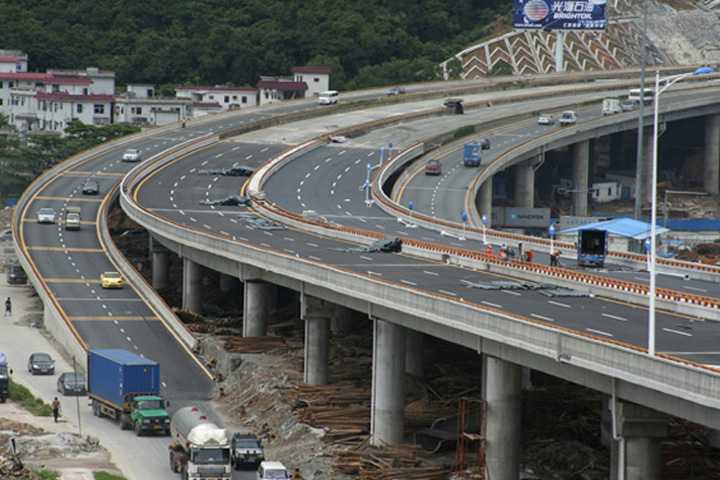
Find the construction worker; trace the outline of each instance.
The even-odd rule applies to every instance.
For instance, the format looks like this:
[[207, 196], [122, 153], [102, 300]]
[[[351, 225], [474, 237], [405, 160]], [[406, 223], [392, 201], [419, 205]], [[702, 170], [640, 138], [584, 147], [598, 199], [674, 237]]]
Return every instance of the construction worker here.
[[300, 472], [299, 468], [295, 468], [292, 480], [303, 480], [303, 478]]

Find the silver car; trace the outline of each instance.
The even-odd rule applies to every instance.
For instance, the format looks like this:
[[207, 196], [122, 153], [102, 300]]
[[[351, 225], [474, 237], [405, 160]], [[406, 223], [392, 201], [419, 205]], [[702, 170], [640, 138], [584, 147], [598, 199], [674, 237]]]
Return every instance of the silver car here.
[[139, 150], [137, 149], [127, 149], [124, 153], [122, 159], [122, 161], [127, 162], [137, 162], [141, 160], [141, 155]]
[[48, 223], [52, 224], [55, 223], [55, 219], [56, 215], [54, 209], [47, 207], [38, 210], [37, 215], [37, 223]]

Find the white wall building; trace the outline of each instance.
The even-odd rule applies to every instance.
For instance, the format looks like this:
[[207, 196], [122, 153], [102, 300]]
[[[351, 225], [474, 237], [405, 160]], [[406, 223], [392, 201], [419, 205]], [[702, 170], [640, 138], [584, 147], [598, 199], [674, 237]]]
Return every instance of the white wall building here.
[[83, 70], [49, 69], [47, 73], [58, 79], [74, 78], [80, 80], [90, 80], [91, 87], [86, 94], [107, 95], [115, 95], [115, 73], [108, 71], [101, 71], [96, 67], [89, 67]]
[[27, 72], [28, 56], [20, 51], [12, 50], [0, 50], [0, 72], [7, 73], [14, 73]]
[[309, 66], [305, 67], [293, 67], [292, 70], [295, 82], [305, 82], [307, 86], [306, 96], [316, 96], [321, 92], [329, 90], [329, 84], [331, 69], [326, 67], [314, 67]]
[[235, 87], [217, 86], [213, 87], [193, 86], [178, 86], [175, 89], [177, 99], [184, 99], [192, 101], [194, 105], [195, 115], [201, 115], [201, 112], [230, 110], [253, 107], [257, 105], [257, 90], [249, 87]]
[[613, 201], [622, 198], [622, 187], [619, 182], [605, 178], [597, 178], [593, 180], [592, 189], [592, 199], [598, 203], [604, 203]]
[[305, 98], [308, 87], [305, 82], [298, 82], [288, 78], [274, 77], [262, 77], [258, 83], [260, 106], [299, 98]]

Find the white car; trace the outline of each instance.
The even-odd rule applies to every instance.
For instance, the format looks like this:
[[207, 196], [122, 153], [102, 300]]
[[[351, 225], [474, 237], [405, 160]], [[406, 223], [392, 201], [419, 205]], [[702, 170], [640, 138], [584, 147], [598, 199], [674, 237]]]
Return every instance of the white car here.
[[281, 462], [275, 461], [262, 461], [259, 466], [257, 472], [257, 480], [290, 480], [290, 475], [286, 467]]
[[555, 124], [555, 120], [553, 115], [543, 114], [539, 116], [538, 121], [538, 125], [553, 125]]
[[54, 209], [47, 207], [38, 210], [37, 215], [37, 223], [48, 223], [52, 224], [55, 223], [55, 217], [56, 215]]
[[124, 153], [122, 159], [122, 161], [127, 162], [136, 162], [141, 160], [141, 155], [139, 150], [137, 149], [127, 149]]

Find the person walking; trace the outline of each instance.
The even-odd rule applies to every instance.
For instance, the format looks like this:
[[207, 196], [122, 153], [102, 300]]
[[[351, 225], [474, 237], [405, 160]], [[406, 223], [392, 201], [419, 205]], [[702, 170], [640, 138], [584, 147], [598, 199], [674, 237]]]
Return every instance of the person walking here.
[[55, 397], [51, 404], [55, 423], [59, 422], [58, 421], [59, 414], [60, 410], [60, 403], [57, 397]]
[[11, 316], [12, 314], [12, 306], [11, 297], [7, 297], [6, 301], [5, 302], [5, 316]]

